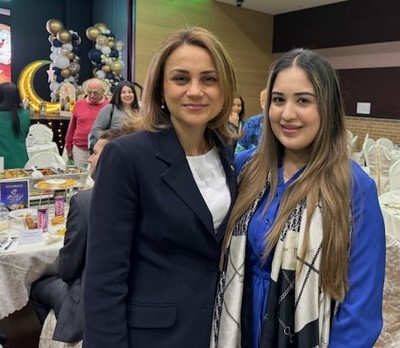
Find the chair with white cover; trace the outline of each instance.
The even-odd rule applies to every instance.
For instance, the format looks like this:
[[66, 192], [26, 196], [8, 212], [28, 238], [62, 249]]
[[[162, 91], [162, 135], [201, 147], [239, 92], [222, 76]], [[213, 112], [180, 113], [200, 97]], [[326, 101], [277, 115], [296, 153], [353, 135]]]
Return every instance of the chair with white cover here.
[[39, 144], [43, 144], [49, 142], [51, 142], [53, 138], [53, 133], [52, 129], [47, 126], [43, 124], [38, 123], [30, 126], [29, 130], [29, 134], [32, 134], [36, 143]]
[[398, 160], [394, 163], [393, 163], [389, 170], [389, 190], [391, 191], [400, 190], [400, 160]]
[[389, 170], [392, 165], [394, 161], [388, 149], [384, 145], [375, 144], [369, 149], [368, 154], [366, 158], [368, 163], [369, 171], [369, 175], [375, 180], [377, 187], [379, 195], [389, 191]]
[[380, 137], [376, 142], [378, 142], [376, 143], [382, 145], [389, 149], [389, 151], [393, 150], [394, 148], [394, 144], [392, 140], [388, 138], [384, 137]]
[[49, 151], [44, 151], [35, 155], [28, 160], [23, 168], [27, 169], [32, 168], [30, 167], [35, 166], [39, 168], [44, 168], [53, 166], [53, 163], [62, 165], [66, 165], [65, 161], [62, 156], [56, 153]]
[[369, 138], [366, 137], [363, 144], [362, 149], [363, 154], [364, 156], [365, 162], [367, 167], [369, 167], [368, 158], [368, 153], [371, 147], [376, 144], [375, 140], [371, 138], [367, 137]]

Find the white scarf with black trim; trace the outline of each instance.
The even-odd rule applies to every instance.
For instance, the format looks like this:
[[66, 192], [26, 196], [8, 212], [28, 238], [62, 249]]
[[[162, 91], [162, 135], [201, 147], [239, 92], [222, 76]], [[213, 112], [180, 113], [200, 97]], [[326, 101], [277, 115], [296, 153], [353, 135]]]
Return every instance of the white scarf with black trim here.
[[[305, 236], [305, 226], [307, 218], [307, 211], [305, 202], [301, 202], [293, 211], [286, 224], [275, 250], [272, 266], [270, 290], [268, 296], [267, 309], [262, 326], [261, 347], [281, 348], [286, 347], [328, 347], [332, 316], [331, 309], [332, 302], [330, 297], [324, 293], [320, 285], [319, 273], [323, 233], [322, 224], [321, 208], [317, 205], [311, 220], [309, 235], [308, 250], [304, 260], [300, 259], [301, 246]], [[268, 183], [253, 204], [234, 226], [233, 232], [226, 257], [224, 271], [221, 272], [215, 304], [210, 348], [236, 348], [241, 346], [241, 313], [244, 279], [247, 230], [249, 222], [269, 186]], [[302, 262], [301, 272], [298, 271]]]

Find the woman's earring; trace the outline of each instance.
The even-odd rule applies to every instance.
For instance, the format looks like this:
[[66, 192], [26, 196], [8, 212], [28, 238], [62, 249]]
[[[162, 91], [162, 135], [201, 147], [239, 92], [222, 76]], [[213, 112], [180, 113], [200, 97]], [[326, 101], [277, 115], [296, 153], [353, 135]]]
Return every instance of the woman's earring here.
[[164, 110], [166, 108], [165, 103], [165, 101], [163, 97], [161, 100], [161, 109]]

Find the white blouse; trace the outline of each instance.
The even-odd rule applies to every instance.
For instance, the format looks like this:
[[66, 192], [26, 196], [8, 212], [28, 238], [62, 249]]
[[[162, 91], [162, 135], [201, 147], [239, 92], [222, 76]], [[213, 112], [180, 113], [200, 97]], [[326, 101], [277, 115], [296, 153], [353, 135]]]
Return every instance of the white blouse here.
[[200, 191], [212, 215], [213, 219], [214, 229], [217, 230], [228, 212], [231, 202], [231, 198], [229, 188], [226, 181], [226, 176], [216, 147], [213, 147], [210, 151], [203, 155], [197, 156], [186, 156], [193, 176]]

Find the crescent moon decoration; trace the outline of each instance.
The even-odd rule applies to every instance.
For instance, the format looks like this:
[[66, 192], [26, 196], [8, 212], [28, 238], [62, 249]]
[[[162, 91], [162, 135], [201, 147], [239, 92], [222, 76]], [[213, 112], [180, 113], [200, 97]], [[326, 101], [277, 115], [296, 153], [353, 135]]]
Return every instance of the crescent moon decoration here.
[[32, 106], [34, 111], [38, 111], [40, 108], [40, 104], [44, 103], [46, 107], [47, 113], [55, 113], [59, 111], [60, 107], [59, 103], [50, 102], [46, 101], [40, 97], [38, 95], [34, 89], [33, 82], [34, 77], [38, 69], [53, 62], [47, 60], [36, 60], [27, 65], [22, 71], [18, 79], [18, 86], [22, 99], [28, 99]]

